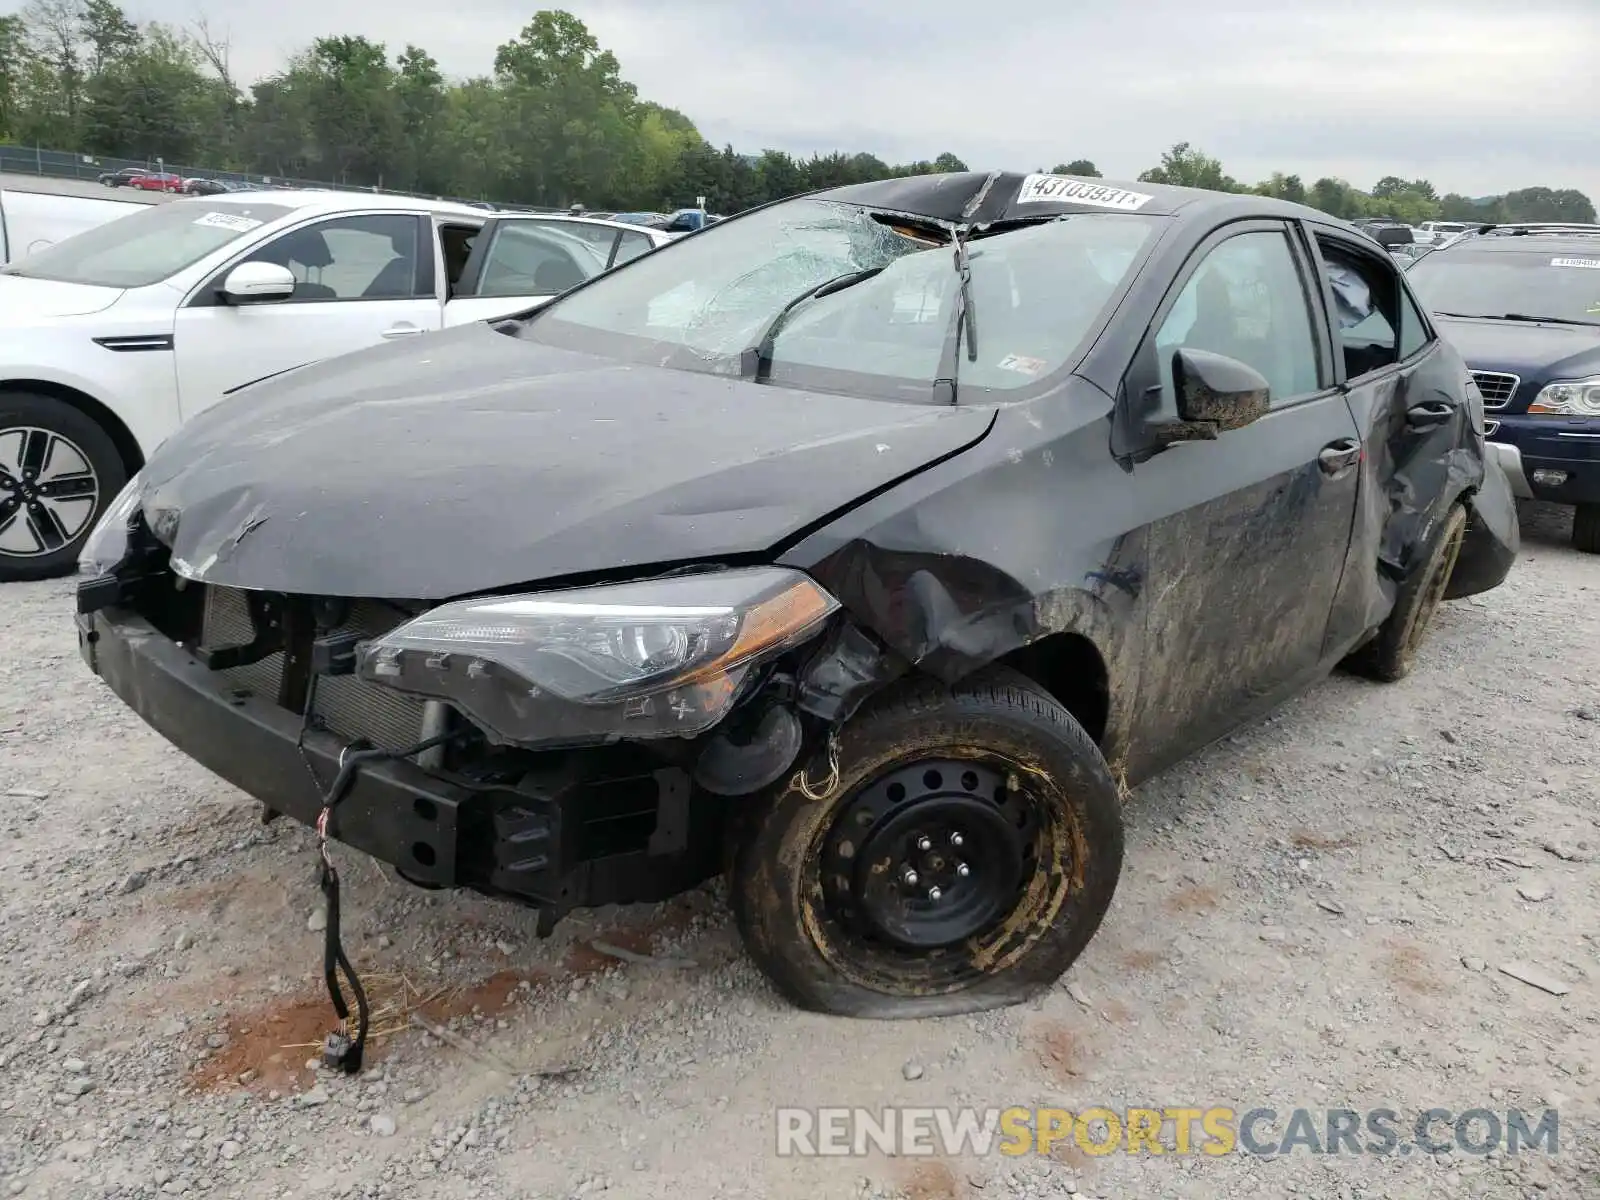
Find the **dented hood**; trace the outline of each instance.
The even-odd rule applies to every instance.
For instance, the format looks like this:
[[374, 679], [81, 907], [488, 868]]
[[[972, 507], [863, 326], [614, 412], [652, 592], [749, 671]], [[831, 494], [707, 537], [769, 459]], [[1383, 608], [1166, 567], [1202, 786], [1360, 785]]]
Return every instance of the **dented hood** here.
[[220, 585], [312, 594], [433, 599], [565, 576], [764, 552], [866, 496], [982, 439], [993, 421], [989, 410], [914, 405], [809, 393], [677, 370], [618, 363], [506, 337], [481, 324], [347, 355], [255, 384], [191, 420], [158, 449], [145, 469], [141, 503], [146, 521], [186, 575]]

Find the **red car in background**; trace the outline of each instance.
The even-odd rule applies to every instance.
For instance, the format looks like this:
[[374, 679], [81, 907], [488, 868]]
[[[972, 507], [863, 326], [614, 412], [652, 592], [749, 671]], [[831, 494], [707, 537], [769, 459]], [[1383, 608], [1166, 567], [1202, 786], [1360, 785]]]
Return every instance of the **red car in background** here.
[[125, 186], [138, 189], [167, 192], [177, 192], [182, 188], [184, 180], [179, 175], [168, 173], [151, 173], [129, 178]]

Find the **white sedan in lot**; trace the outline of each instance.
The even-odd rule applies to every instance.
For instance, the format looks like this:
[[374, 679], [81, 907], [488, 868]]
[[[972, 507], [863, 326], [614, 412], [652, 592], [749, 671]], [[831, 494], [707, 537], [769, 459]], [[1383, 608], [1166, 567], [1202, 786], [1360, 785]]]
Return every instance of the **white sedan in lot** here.
[[72, 572], [83, 537], [127, 478], [180, 423], [249, 383], [321, 359], [455, 325], [527, 311], [575, 285], [673, 240], [661, 230], [568, 216], [494, 213], [464, 205], [352, 193], [275, 191], [177, 199], [77, 234], [0, 270], [0, 581], [45, 578]]

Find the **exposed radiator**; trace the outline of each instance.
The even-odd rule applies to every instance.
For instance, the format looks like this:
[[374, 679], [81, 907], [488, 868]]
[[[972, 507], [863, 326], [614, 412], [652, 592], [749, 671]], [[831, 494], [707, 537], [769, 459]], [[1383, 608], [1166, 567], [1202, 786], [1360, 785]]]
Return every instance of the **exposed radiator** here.
[[[363, 738], [384, 749], [402, 749], [426, 738], [426, 703], [349, 675], [321, 677], [318, 682], [313, 711], [328, 729], [348, 739]], [[254, 640], [255, 632], [244, 590], [208, 586], [201, 644], [208, 649], [245, 645]], [[277, 700], [284, 670], [284, 653], [276, 652], [257, 663], [222, 670], [230, 683], [259, 697]], [[339, 632], [352, 632], [371, 637], [387, 632], [405, 620], [405, 614], [373, 601], [352, 601], [348, 619], [339, 628]]]

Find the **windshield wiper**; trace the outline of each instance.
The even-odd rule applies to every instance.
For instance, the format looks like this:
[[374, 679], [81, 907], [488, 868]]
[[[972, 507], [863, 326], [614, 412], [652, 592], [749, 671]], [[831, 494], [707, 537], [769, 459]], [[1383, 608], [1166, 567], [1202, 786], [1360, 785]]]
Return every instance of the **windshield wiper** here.
[[1508, 313], [1500, 315], [1499, 319], [1522, 322], [1538, 322], [1585, 326], [1600, 325], [1599, 322], [1553, 316], [1539, 316], [1521, 313]]
[[846, 273], [828, 280], [804, 292], [787, 302], [767, 323], [754, 343], [740, 353], [740, 376], [760, 383], [770, 371], [772, 351], [776, 336], [792, 311], [808, 301], [838, 292], [881, 273], [888, 264], [877, 266]]
[[1539, 316], [1522, 313], [1484, 314], [1459, 313], [1440, 310], [1436, 310], [1436, 315], [1472, 319], [1482, 319], [1537, 323], [1551, 323], [1581, 326], [1600, 326], [1600, 322], [1552, 316]]
[[955, 405], [960, 352], [964, 333], [969, 362], [977, 362], [977, 333], [975, 309], [971, 296], [971, 269], [967, 246], [967, 230], [959, 229], [953, 237], [954, 261], [959, 281], [956, 311], [943, 348], [933, 387], [934, 401]]

